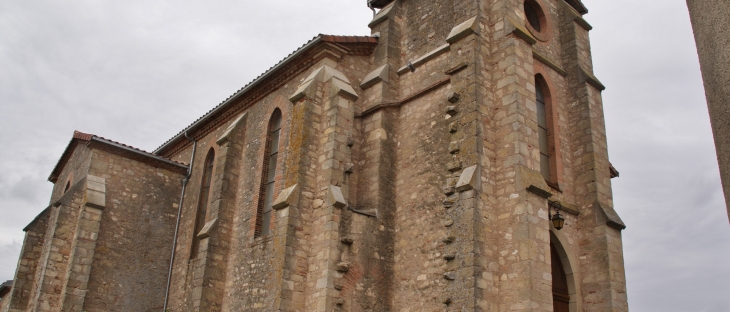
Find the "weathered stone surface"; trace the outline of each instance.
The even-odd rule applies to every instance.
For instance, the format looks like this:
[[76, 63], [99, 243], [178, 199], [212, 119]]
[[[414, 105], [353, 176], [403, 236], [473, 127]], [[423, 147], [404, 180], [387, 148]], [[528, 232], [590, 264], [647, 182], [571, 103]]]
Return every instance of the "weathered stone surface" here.
[[444, 242], [446, 244], [450, 244], [454, 242], [455, 241], [455, 237], [453, 236], [447, 236], [443, 238], [442, 237], [442, 242]]
[[690, 15], [701, 68], [707, 103], [713, 134], [728, 216], [730, 219], [730, 112], [727, 101], [730, 96], [730, 88], [727, 83], [730, 79], [730, 56], [727, 52], [730, 46], [730, 29], [727, 18], [730, 13], [730, 4], [726, 1], [709, 1], [686, 0]]
[[450, 91], [446, 96], [448, 102], [453, 103], [454, 103], [458, 102], [460, 98], [460, 94], [454, 91]]
[[477, 18], [476, 16], [454, 27], [449, 34], [446, 39], [449, 44], [453, 44], [469, 35], [478, 31], [479, 24], [477, 22]]
[[365, 77], [361, 83], [360, 88], [364, 90], [381, 81], [388, 82], [389, 80], [389, 65], [385, 64], [371, 72]]
[[327, 202], [328, 204], [337, 208], [343, 208], [347, 206], [347, 203], [345, 199], [339, 186], [330, 185], [328, 188], [327, 197]]
[[452, 271], [451, 271], [443, 274], [444, 279], [448, 280], [449, 281], [454, 281], [456, 278], [456, 273]]
[[473, 165], [475, 166], [468, 167], [463, 170], [456, 185], [456, 190], [459, 192], [463, 192], [474, 189], [477, 185], [478, 181], [477, 165]]
[[455, 158], [448, 162], [447, 166], [447, 170], [450, 172], [456, 172], [462, 169], [462, 163], [460, 159], [459, 158]]
[[458, 108], [457, 110], [456, 106], [446, 106], [445, 112], [449, 115], [453, 116], [457, 114], [458, 112]]
[[235, 129], [245, 124], [246, 117], [246, 113], [244, 111], [244, 113], [234, 120], [221, 136], [216, 142], [219, 146], [220, 145], [224, 144], [229, 141]]
[[216, 217], [215, 219], [208, 221], [203, 227], [199, 233], [197, 233], [197, 237], [198, 239], [202, 239], [206, 238], [210, 236], [211, 231], [217, 222], [218, 220]]
[[[414, 66], [412, 67], [415, 68], [419, 67], [429, 61], [449, 51], [450, 47], [449, 44], [444, 44], [428, 52], [420, 57], [410, 62], [410, 66]], [[411, 70], [408, 65], [400, 68], [397, 72], [398, 75], [402, 75]]]
[[538, 195], [545, 198], [551, 197], [552, 193], [549, 187], [540, 173], [534, 170], [528, 168], [524, 166], [517, 166], [516, 171], [516, 182], [519, 189], [525, 189]]
[[295, 204], [298, 198], [299, 193], [298, 184], [289, 187], [281, 191], [272, 205], [272, 209], [277, 210], [283, 209]]

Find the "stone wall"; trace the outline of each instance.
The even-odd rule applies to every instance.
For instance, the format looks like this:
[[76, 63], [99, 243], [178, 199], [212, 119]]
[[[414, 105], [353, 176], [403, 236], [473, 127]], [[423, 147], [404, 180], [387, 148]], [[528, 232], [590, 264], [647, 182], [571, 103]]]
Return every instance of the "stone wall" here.
[[[260, 90], [252, 87], [250, 97], [234, 96], [228, 106], [188, 133], [196, 140], [195, 159], [182, 206], [169, 306], [176, 311], [553, 311], [550, 245], [555, 245], [567, 274], [572, 311], [627, 311], [621, 232], [624, 226], [613, 207], [600, 82], [592, 73], [587, 22], [562, 0], [535, 0], [544, 10], [545, 29], [537, 31], [525, 23], [522, 0], [474, 1], [397, 1], [382, 9], [368, 26], [380, 37], [371, 54], [349, 49], [344, 40], [317, 41], [300, 53], [309, 58], [293, 60]], [[161, 309], [181, 176], [111, 153], [96, 150], [74, 156], [59, 177], [59, 184], [85, 175], [82, 168], [88, 168], [88, 180], [62, 197], [56, 188], [49, 214], [45, 234], [29, 234], [23, 255], [51, 265], [38, 266], [33, 287], [18, 288], [17, 294], [44, 310], [57, 308], [113, 311]], [[256, 231], [269, 120], [275, 109], [282, 111], [282, 122], [270, 234], [260, 236]], [[540, 174], [535, 75], [542, 75], [549, 100], [548, 119], [553, 178], [546, 182]], [[212, 149], [215, 155], [208, 203], [200, 203], [204, 160]], [[194, 149], [192, 143], [178, 142], [160, 154], [180, 162], [189, 162]], [[551, 226], [549, 205], [553, 200], [563, 203], [566, 227], [559, 231]], [[197, 209], [205, 209], [205, 227], [194, 233]], [[102, 206], [92, 204], [101, 191], [107, 197]], [[201, 248], [194, 257], [191, 249], [196, 240]], [[57, 282], [66, 286], [49, 291], [49, 285]]]
[[83, 307], [90, 311], [159, 311], [163, 305], [173, 234], [181, 184], [181, 175], [107, 152], [94, 150], [91, 157], [89, 174], [105, 179], [106, 205], [101, 211], [88, 211], [92, 220], [99, 222], [95, 250], [86, 250], [93, 257], [88, 274], [88, 290]]
[[726, 100], [730, 95], [730, 88], [727, 83], [730, 78], [730, 56], [727, 52], [730, 43], [727, 17], [730, 12], [730, 3], [722, 0], [699, 1], [693, 0], [687, 0], [701, 67], [710, 118], [714, 137], [717, 156], [729, 219], [730, 217], [730, 107]]

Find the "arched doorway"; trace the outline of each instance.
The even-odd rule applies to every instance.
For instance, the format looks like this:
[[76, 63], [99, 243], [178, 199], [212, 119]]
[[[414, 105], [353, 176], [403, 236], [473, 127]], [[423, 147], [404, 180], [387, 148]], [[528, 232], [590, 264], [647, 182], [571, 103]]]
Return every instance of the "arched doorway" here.
[[570, 294], [568, 286], [568, 281], [564, 267], [555, 245], [551, 240], [550, 248], [551, 252], [552, 280], [553, 310], [555, 312], [570, 312]]

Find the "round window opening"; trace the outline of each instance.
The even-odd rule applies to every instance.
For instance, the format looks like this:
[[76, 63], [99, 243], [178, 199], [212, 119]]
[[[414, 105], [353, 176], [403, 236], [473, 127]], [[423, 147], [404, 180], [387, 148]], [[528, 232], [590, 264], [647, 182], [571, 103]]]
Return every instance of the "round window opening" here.
[[536, 3], [532, 3], [532, 1], [526, 0], [524, 3], [524, 9], [527, 20], [532, 28], [534, 28], [537, 32], [541, 32], [541, 20], [540, 16], [542, 12], [538, 5], [536, 8]]
[[539, 41], [544, 42], [549, 41], [552, 35], [551, 24], [543, 9], [542, 0], [525, 0], [523, 1], [525, 16], [525, 26], [532, 36]]

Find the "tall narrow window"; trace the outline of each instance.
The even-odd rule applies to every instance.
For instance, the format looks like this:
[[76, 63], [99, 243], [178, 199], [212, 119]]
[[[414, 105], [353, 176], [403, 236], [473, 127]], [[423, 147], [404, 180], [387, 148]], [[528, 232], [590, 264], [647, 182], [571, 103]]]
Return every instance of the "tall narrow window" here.
[[279, 142], [281, 126], [281, 112], [277, 108], [272, 115], [269, 122], [262, 173], [262, 177], [259, 201], [257, 209], [257, 214], [255, 236], [264, 236], [270, 234], [270, 229], [272, 205], [273, 200], [279, 147]]
[[193, 241], [191, 254], [191, 258], [197, 257], [200, 247], [200, 240], [197, 236], [198, 234], [203, 228], [205, 224], [211, 183], [213, 172], [213, 168], [215, 156], [214, 150], [211, 148], [207, 155], [204, 163], [203, 176], [201, 181], [201, 185], [197, 210], [196, 213], [195, 224]]
[[550, 159], [548, 131], [547, 108], [544, 93], [541, 86], [540, 77], [536, 77], [536, 92], [537, 114], [540, 158], [540, 171], [546, 181], [551, 181]]

